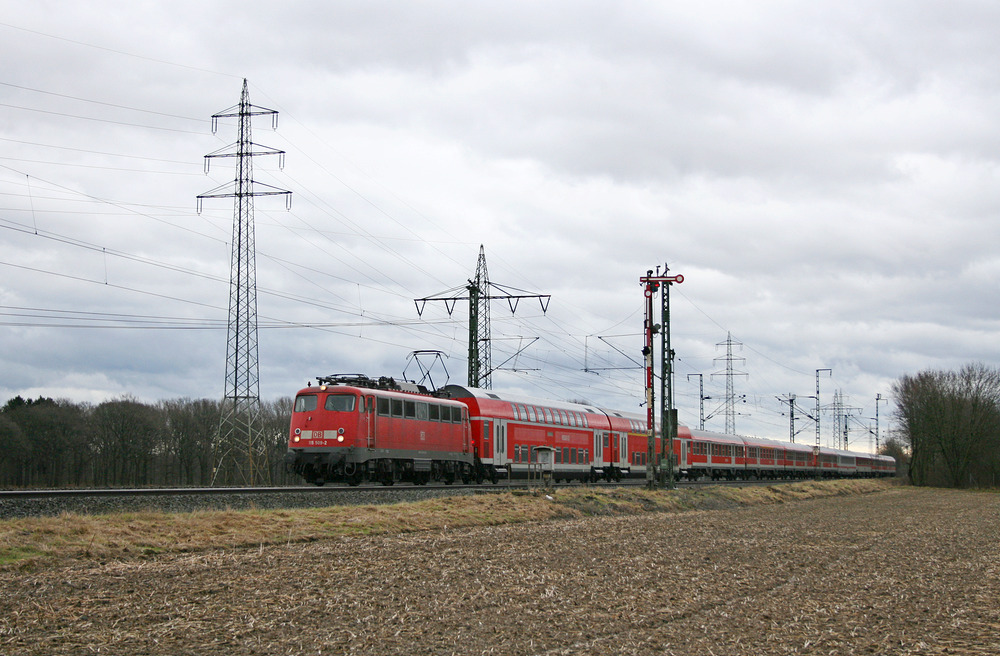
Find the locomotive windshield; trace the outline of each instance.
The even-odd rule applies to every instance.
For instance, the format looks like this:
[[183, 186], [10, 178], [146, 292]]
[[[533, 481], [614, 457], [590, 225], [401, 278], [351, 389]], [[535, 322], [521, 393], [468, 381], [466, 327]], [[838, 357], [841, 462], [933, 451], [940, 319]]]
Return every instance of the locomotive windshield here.
[[314, 394], [304, 394], [298, 396], [295, 401], [294, 412], [303, 412], [314, 411], [317, 406], [317, 396]]
[[355, 408], [356, 397], [354, 395], [338, 394], [332, 394], [327, 397], [324, 408], [327, 410], [341, 412], [352, 412]]

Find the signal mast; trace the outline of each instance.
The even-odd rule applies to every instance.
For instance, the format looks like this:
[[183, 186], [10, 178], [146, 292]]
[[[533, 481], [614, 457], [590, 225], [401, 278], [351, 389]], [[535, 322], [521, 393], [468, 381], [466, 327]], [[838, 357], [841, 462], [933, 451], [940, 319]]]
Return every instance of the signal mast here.
[[[684, 282], [683, 275], [666, 275], [670, 268], [664, 263], [662, 276], [658, 265], [655, 276], [652, 269], [638, 281], [644, 286], [645, 306], [644, 341], [645, 378], [647, 415], [647, 462], [646, 466], [647, 486], [654, 489], [657, 485], [656, 471], [659, 472], [659, 486], [674, 488], [673, 457], [673, 445], [677, 435], [677, 424], [676, 411], [673, 407], [673, 391], [672, 386], [674, 353], [670, 346], [669, 289], [671, 284]], [[656, 332], [661, 334], [661, 444], [660, 461], [656, 463], [655, 444], [655, 412], [654, 401], [653, 336]], [[663, 292], [661, 296], [661, 324], [653, 324], [653, 297], [661, 287]]]

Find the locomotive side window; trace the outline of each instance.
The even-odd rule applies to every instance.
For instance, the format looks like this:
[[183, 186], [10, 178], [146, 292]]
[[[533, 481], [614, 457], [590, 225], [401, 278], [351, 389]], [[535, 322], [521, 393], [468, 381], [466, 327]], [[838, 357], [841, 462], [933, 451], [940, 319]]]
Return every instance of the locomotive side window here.
[[391, 399], [392, 413], [391, 413], [393, 417], [403, 417], [403, 401], [400, 399]]
[[377, 411], [380, 416], [390, 416], [390, 399], [381, 397], [377, 398]]
[[336, 394], [330, 394], [327, 398], [324, 406], [326, 410], [338, 412], [353, 412], [355, 408], [356, 397], [352, 395]]
[[317, 406], [317, 395], [301, 395], [296, 398], [294, 409], [295, 412], [305, 412], [314, 411]]
[[416, 414], [415, 402], [411, 401], [404, 401], [404, 416], [407, 418], [414, 418]]
[[418, 402], [416, 405], [416, 419], [421, 420], [428, 420], [428, 403]]
[[429, 419], [432, 421], [440, 421], [440, 417], [441, 407], [432, 403], [428, 408], [429, 412]]

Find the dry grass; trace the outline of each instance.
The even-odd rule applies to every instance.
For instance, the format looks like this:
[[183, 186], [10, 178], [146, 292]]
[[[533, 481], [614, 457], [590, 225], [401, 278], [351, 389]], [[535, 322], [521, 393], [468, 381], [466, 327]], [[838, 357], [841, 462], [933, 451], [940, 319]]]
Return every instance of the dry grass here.
[[[665, 493], [610, 489], [561, 491], [551, 500], [540, 494], [444, 500], [391, 508], [372, 508], [342, 516], [330, 511], [215, 514], [216, 522], [199, 515], [203, 540], [224, 546], [135, 558], [133, 551], [94, 561], [69, 549], [62, 558], [44, 557], [33, 566], [0, 570], [0, 652], [6, 656], [107, 654], [269, 656], [276, 654], [471, 654], [776, 656], [790, 654], [928, 654], [995, 655], [1000, 646], [1000, 494], [832, 483], [733, 490], [726, 488]], [[154, 530], [162, 515], [91, 520]], [[226, 546], [248, 531], [271, 536], [272, 542], [234, 548]], [[273, 524], [290, 533], [284, 540], [256, 524]], [[86, 540], [95, 529], [92, 524], [75, 539]]]
[[100, 559], [149, 556], [166, 553], [187, 553], [214, 549], [311, 542], [336, 536], [391, 534], [476, 526], [485, 526], [602, 515], [629, 515], [647, 512], [672, 512], [774, 503], [843, 494], [862, 494], [886, 490], [888, 481], [850, 481], [806, 482], [763, 487], [683, 489], [669, 492], [629, 488], [572, 488], [546, 492], [489, 494], [444, 498], [394, 505], [347, 506], [318, 509], [252, 511], [216, 511], [176, 514], [154, 512], [91, 516], [66, 513], [56, 517], [19, 519], [0, 522], [0, 568], [38, 566], [70, 559]]

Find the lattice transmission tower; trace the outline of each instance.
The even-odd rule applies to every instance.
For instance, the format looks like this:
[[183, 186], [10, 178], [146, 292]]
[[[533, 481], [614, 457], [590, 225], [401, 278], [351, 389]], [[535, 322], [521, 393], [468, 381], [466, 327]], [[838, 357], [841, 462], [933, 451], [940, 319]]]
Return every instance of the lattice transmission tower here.
[[515, 313], [519, 300], [527, 298], [538, 298], [542, 311], [546, 312], [551, 295], [534, 294], [513, 288], [492, 283], [489, 280], [484, 248], [481, 244], [475, 279], [469, 280], [468, 285], [450, 289], [432, 296], [414, 300], [418, 314], [420, 317], [428, 301], [443, 301], [450, 316], [459, 300], [469, 300], [468, 386], [492, 390], [492, 375], [493, 371], [491, 349], [492, 342], [490, 324], [490, 300], [507, 299], [512, 314]]
[[253, 197], [283, 194], [286, 200], [286, 209], [290, 207], [291, 192], [254, 181], [252, 158], [263, 155], [277, 155], [282, 167], [285, 152], [253, 143], [251, 136], [251, 123], [254, 116], [272, 116], [272, 129], [277, 128], [277, 111], [253, 105], [249, 102], [248, 85], [244, 78], [239, 104], [212, 116], [212, 131], [216, 132], [219, 118], [236, 118], [238, 122], [238, 138], [236, 142], [205, 156], [205, 170], [207, 174], [212, 158], [234, 157], [236, 165], [235, 180], [197, 196], [199, 214], [204, 198], [234, 198], [234, 206], [225, 389], [221, 410], [220, 423], [213, 450], [214, 457], [213, 484], [253, 486], [271, 482], [270, 470], [262, 432], [259, 387], [259, 367]]
[[733, 345], [742, 347], [742, 343], [733, 340], [731, 334], [727, 332], [727, 341], [719, 343], [715, 346], [726, 346], [726, 356], [716, 357], [715, 361], [723, 360], [727, 366], [724, 372], [715, 372], [711, 376], [724, 375], [726, 381], [725, 414], [726, 422], [725, 433], [730, 434], [735, 434], [735, 404], [736, 398], [734, 390], [734, 376], [749, 376], [746, 372], [734, 370], [734, 362], [745, 362], [745, 358], [733, 356]]

